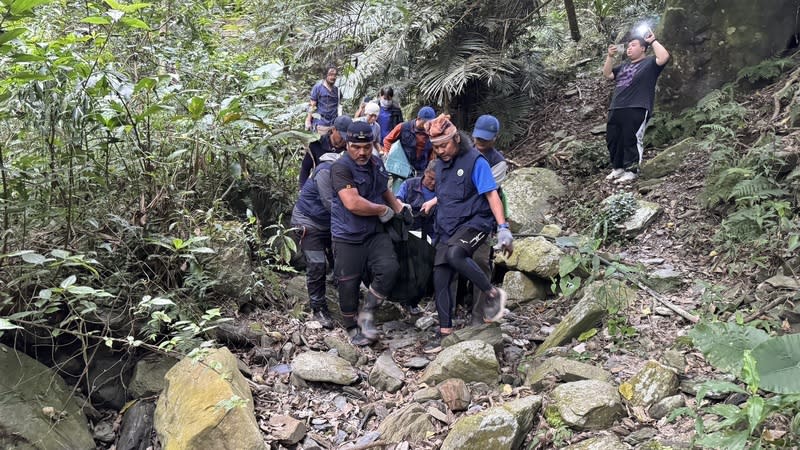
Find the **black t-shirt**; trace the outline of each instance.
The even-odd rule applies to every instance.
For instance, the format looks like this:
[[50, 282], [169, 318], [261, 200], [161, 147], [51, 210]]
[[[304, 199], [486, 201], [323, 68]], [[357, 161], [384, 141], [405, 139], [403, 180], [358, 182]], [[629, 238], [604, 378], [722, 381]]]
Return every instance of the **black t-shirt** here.
[[626, 62], [612, 69], [616, 86], [611, 103], [610, 109], [629, 108], [644, 108], [649, 112], [648, 116], [652, 114], [654, 101], [656, 81], [664, 67], [657, 64], [655, 57], [651, 56], [636, 63]]

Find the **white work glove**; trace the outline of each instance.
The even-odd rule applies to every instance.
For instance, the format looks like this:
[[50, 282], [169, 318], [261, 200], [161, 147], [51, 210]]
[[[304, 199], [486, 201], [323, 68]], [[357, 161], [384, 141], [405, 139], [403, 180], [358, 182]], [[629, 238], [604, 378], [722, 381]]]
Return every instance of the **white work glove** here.
[[499, 251], [503, 252], [505, 256], [510, 256], [513, 252], [513, 237], [511, 232], [508, 228], [504, 227], [498, 227], [497, 232], [497, 244], [494, 248]]
[[380, 213], [379, 218], [382, 223], [386, 223], [389, 221], [394, 217], [395, 213], [391, 207], [387, 206], [386, 205], [386, 210], [381, 215]]

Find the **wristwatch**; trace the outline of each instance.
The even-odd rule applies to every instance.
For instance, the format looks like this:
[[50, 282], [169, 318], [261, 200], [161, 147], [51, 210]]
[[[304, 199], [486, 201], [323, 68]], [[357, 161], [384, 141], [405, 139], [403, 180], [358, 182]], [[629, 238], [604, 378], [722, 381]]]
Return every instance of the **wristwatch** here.
[[498, 228], [501, 229], [509, 229], [509, 225], [508, 223], [504, 223], [502, 224], [498, 224]]

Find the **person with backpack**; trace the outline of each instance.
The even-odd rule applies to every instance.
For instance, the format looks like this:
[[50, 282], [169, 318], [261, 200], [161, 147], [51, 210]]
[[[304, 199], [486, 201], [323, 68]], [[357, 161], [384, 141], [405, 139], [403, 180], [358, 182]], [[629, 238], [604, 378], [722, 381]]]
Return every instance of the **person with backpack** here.
[[379, 110], [377, 121], [381, 128], [381, 132], [379, 141], [382, 145], [386, 136], [398, 125], [404, 121], [402, 111], [398, 102], [394, 98], [394, 91], [392, 87], [386, 86], [380, 90], [378, 102]]
[[300, 248], [306, 260], [306, 278], [307, 290], [312, 310], [312, 319], [320, 323], [325, 329], [333, 329], [333, 320], [328, 309], [326, 297], [326, 279], [328, 255], [332, 253], [331, 230], [331, 208], [332, 192], [330, 171], [333, 164], [341, 155], [337, 152], [321, 154], [319, 163], [303, 186], [298, 199], [293, 209], [290, 223], [292, 227], [297, 228], [300, 239]]
[[[396, 213], [402, 213], [404, 208], [388, 187], [388, 175], [380, 158], [372, 154], [372, 128], [368, 123], [356, 121], [351, 124], [347, 132], [347, 150], [331, 168], [331, 180], [333, 191], [331, 213], [331, 228], [334, 258], [334, 273], [338, 282], [339, 300], [343, 323], [353, 344], [359, 346], [369, 345], [377, 340], [379, 336], [374, 320], [374, 312], [392, 291], [399, 267], [392, 241], [383, 225], [391, 220]], [[359, 309], [359, 289], [362, 282], [369, 287]]]
[[330, 129], [334, 121], [340, 113], [340, 93], [338, 88], [335, 84], [338, 74], [338, 69], [334, 66], [327, 66], [323, 74], [323, 79], [317, 82], [313, 87], [310, 94], [310, 99], [308, 111], [305, 123], [305, 128], [309, 131], [315, 131], [321, 135], [325, 135]]
[[431, 142], [425, 130], [425, 124], [430, 120], [435, 119], [435, 112], [431, 106], [424, 106], [419, 111], [416, 118], [399, 124], [392, 129], [383, 141], [383, 152], [387, 154], [389, 153], [394, 143], [399, 140], [407, 160], [414, 172], [410, 176], [415, 176], [422, 173], [427, 165], [428, 161], [432, 159], [432, 147]]
[[324, 135], [317, 140], [310, 143], [301, 165], [298, 178], [300, 190], [302, 189], [309, 176], [320, 161], [321, 156], [327, 153], [342, 153], [346, 148], [345, 136], [348, 128], [353, 120], [347, 115], [337, 116], [333, 123], [333, 127]]
[[436, 187], [437, 211], [435, 223], [437, 238], [433, 277], [434, 291], [439, 319], [439, 329], [434, 338], [422, 348], [427, 354], [441, 351], [441, 340], [454, 331], [452, 317], [455, 307], [451, 283], [457, 274], [466, 278], [486, 294], [483, 315], [486, 321], [498, 321], [503, 315], [507, 296], [504, 290], [491, 285], [491, 281], [473, 259], [474, 251], [483, 244], [496, 225], [498, 248], [510, 255], [513, 250], [513, 237], [506, 221], [501, 200], [488, 161], [472, 146], [468, 135], [461, 133], [444, 113], [426, 124], [426, 130], [439, 161], [436, 165]]

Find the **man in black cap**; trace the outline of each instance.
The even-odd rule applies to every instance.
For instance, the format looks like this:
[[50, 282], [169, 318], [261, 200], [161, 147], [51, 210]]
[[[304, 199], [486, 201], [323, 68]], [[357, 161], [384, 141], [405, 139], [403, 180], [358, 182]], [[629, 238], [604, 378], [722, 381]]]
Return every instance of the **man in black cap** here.
[[344, 151], [346, 147], [345, 136], [348, 128], [352, 122], [352, 118], [346, 115], [341, 115], [336, 118], [330, 131], [319, 139], [310, 143], [308, 149], [302, 162], [299, 177], [299, 185], [301, 189], [314, 169], [320, 162], [320, 157], [327, 153], [340, 153]]
[[[353, 122], [347, 130], [347, 151], [331, 167], [331, 181], [333, 192], [331, 207], [331, 229], [335, 262], [334, 273], [338, 281], [339, 300], [343, 318], [343, 323], [354, 345], [369, 345], [378, 339], [378, 333], [374, 321], [374, 311], [392, 290], [399, 267], [391, 239], [382, 225], [390, 220], [397, 213], [401, 213], [404, 207], [388, 187], [388, 175], [380, 158], [372, 154], [373, 135], [371, 126], [365, 122]], [[369, 288], [359, 312], [359, 288], [363, 281]]]

